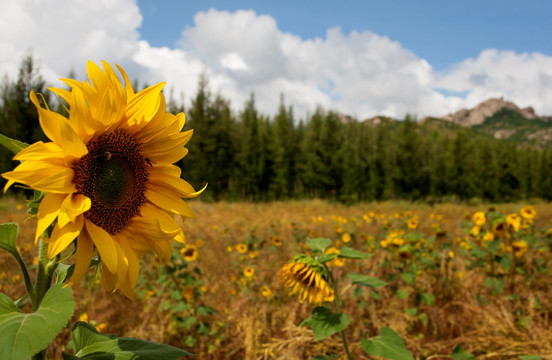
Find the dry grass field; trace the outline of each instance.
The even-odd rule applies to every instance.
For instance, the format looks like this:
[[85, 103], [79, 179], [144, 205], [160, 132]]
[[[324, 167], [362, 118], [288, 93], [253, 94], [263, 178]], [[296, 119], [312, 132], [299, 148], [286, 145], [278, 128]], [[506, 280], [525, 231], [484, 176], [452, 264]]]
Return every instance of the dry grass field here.
[[[517, 359], [524, 354], [552, 358], [552, 264], [551, 249], [552, 208], [547, 203], [521, 204], [504, 204], [472, 206], [457, 204], [426, 205], [403, 202], [370, 203], [348, 206], [318, 201], [301, 201], [281, 203], [206, 203], [189, 201], [197, 217], [182, 224], [187, 238], [188, 247], [175, 243], [172, 262], [163, 266], [152, 255], [142, 260], [136, 300], [131, 301], [119, 294], [106, 293], [100, 285], [98, 273], [93, 271], [73, 290], [78, 305], [73, 319], [85, 318], [103, 332], [167, 343], [197, 354], [197, 359], [308, 359], [317, 355], [342, 354], [341, 339], [337, 335], [315, 342], [310, 328], [298, 325], [309, 316], [314, 306], [300, 302], [281, 284], [279, 271], [297, 252], [307, 252], [307, 238], [325, 237], [332, 240], [332, 247], [347, 246], [373, 255], [370, 259], [333, 264], [332, 271], [340, 280], [344, 312], [350, 315], [351, 322], [346, 331], [355, 359], [367, 358], [360, 345], [360, 340], [377, 335], [381, 327], [388, 326], [400, 334], [416, 359], [449, 359], [454, 346], [459, 345], [478, 359]], [[35, 219], [27, 219], [24, 201], [5, 197], [0, 200], [0, 223], [17, 222], [21, 227], [18, 243], [27, 263], [31, 264], [36, 253], [32, 240], [36, 224]], [[15, 300], [25, 293], [16, 262], [4, 251], [0, 256], [0, 289]], [[384, 280], [388, 285], [377, 289], [351, 287], [346, 272], [362, 273]], [[54, 357], [69, 340], [69, 331], [64, 331], [49, 350]], [[518, 227], [500, 228], [512, 212], [518, 214]], [[476, 227], [474, 216], [480, 210], [486, 215], [486, 223]], [[529, 208], [536, 212], [521, 216]]]

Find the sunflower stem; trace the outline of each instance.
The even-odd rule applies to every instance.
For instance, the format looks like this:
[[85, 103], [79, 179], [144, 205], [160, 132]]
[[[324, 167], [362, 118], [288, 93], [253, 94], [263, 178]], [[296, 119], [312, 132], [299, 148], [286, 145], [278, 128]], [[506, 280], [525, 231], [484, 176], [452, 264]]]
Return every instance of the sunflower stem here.
[[12, 253], [16, 259], [22, 271], [24, 277], [26, 292], [30, 295], [32, 294], [34, 290], [29, 276], [28, 270], [19, 252], [17, 251], [14, 253]]
[[49, 260], [47, 254], [48, 244], [41, 239], [39, 241], [39, 250], [38, 263], [37, 276], [36, 280], [33, 294], [32, 298], [33, 302], [33, 311], [36, 311], [39, 307], [41, 302], [51, 285], [54, 272], [57, 266], [57, 259]]
[[[337, 313], [341, 314], [342, 310], [341, 297], [338, 291], [337, 283], [334, 277], [332, 272], [325, 262], [323, 265], [327, 271], [329, 275], [329, 279], [335, 295], [335, 302]], [[355, 360], [349, 350], [348, 344], [345, 333], [345, 330], [340, 330], [340, 334], [345, 351], [348, 359], [351, 360]]]

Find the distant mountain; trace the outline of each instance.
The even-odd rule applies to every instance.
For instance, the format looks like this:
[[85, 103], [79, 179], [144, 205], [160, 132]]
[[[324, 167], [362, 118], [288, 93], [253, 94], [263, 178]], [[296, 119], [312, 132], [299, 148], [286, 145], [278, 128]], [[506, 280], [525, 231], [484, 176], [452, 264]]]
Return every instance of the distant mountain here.
[[552, 147], [552, 117], [548, 116], [537, 116], [532, 107], [521, 108], [509, 101], [506, 101], [502, 98], [491, 98], [481, 103], [472, 109], [463, 109], [451, 114], [437, 118], [425, 118], [419, 121], [422, 124], [426, 124], [431, 126], [453, 128], [457, 126], [466, 127], [471, 127], [474, 131], [488, 135], [498, 139], [506, 139], [520, 144], [535, 145], [541, 147]]

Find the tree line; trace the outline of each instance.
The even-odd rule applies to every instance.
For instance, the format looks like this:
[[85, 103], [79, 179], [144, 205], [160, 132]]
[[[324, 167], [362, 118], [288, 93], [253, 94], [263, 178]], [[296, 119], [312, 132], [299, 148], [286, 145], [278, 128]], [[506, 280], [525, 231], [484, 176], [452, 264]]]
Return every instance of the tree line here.
[[[262, 114], [257, 110], [253, 94], [240, 111], [234, 112], [229, 101], [223, 97], [210, 92], [207, 77], [200, 76], [198, 89], [188, 109], [169, 96], [167, 112], [185, 112], [187, 120], [185, 129], [194, 129], [194, 134], [188, 145], [189, 153], [179, 164], [184, 178], [198, 189], [208, 183], [208, 187], [201, 198], [205, 200], [234, 200], [263, 201], [310, 198], [321, 198], [345, 202], [390, 200], [399, 199], [431, 201], [480, 199], [493, 202], [512, 201], [539, 198], [548, 200], [552, 199], [552, 149], [523, 146], [479, 134], [468, 128], [448, 128], [419, 123], [409, 114], [401, 122], [383, 118], [378, 124], [352, 120], [321, 108], [301, 119], [296, 119], [291, 106], [286, 106], [284, 95], [280, 95], [279, 111], [273, 117]], [[0, 90], [0, 133], [29, 143], [45, 139], [39, 125], [36, 111], [28, 99], [30, 88], [41, 93], [50, 104], [45, 84], [33, 63], [32, 57], [23, 60], [17, 81], [11, 82], [5, 79]], [[7, 151], [0, 148], [0, 172], [8, 171], [16, 165]]]

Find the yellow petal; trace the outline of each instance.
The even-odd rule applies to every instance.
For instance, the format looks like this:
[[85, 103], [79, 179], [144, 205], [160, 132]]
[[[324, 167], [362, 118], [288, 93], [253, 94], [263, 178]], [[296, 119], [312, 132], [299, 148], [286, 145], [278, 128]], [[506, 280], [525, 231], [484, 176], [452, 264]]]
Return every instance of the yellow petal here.
[[79, 216], [74, 223], [69, 223], [65, 226], [61, 227], [57, 223], [52, 232], [52, 235], [49, 242], [48, 251], [48, 258], [52, 259], [54, 257], [66, 249], [81, 232], [83, 226], [84, 220], [84, 216]]
[[150, 170], [150, 182], [151, 186], [154, 186], [160, 190], [163, 189], [168, 188], [172, 190], [172, 192], [177, 193], [182, 197], [187, 198], [193, 198], [201, 194], [205, 190], [206, 186], [201, 190], [196, 192], [194, 188], [187, 182], [178, 176], [173, 176], [166, 173], [162, 170], [157, 172], [157, 167], [152, 167]]
[[33, 89], [30, 93], [30, 99], [37, 109], [39, 114], [39, 121], [42, 129], [47, 137], [56, 143], [61, 145], [60, 138], [58, 122], [66, 120], [63, 116], [59, 114], [46, 109], [42, 108]]
[[71, 92], [71, 106], [69, 118], [70, 124], [81, 139], [83, 143], [88, 143], [98, 129], [99, 122], [92, 118], [91, 109], [91, 104], [86, 101], [84, 93], [81, 87], [74, 87]]
[[183, 146], [188, 142], [193, 132], [190, 131], [185, 132], [162, 138], [156, 139], [151, 139], [149, 142], [145, 143], [141, 150], [143, 154], [146, 154], [149, 159], [156, 165], [166, 165], [174, 163], [183, 158], [189, 151]]
[[107, 291], [114, 292], [116, 291], [117, 281], [117, 276], [110, 272], [107, 266], [102, 266], [101, 277], [101, 281], [102, 285]]
[[49, 87], [48, 86], [48, 90], [49, 90], [61, 97], [68, 105], [70, 108], [71, 100], [71, 91], [64, 89]]
[[77, 239], [76, 256], [75, 265], [73, 273], [69, 281], [70, 285], [76, 282], [88, 271], [93, 255], [94, 251], [94, 244], [92, 240], [86, 231], [83, 231]]
[[135, 93], [133, 87], [132, 89], [132, 84], [129, 79], [127, 74], [126, 73], [120, 66], [116, 64], [116, 66], [121, 73], [125, 82], [125, 89], [127, 94], [127, 98], [131, 98]]
[[81, 116], [77, 120], [73, 120], [73, 114], [76, 114], [75, 103], [71, 111], [71, 120], [73, 124], [82, 124], [80, 125], [73, 125], [77, 130], [76, 132], [68, 121], [62, 120], [58, 122], [60, 138], [61, 143], [60, 144], [65, 156], [67, 165], [71, 167], [73, 159], [74, 160], [82, 157], [89, 152], [81, 137], [77, 133], [77, 131], [83, 136], [86, 134], [85, 121]]
[[147, 199], [157, 206], [168, 211], [183, 215], [189, 217], [194, 217], [194, 215], [188, 204], [179, 197], [177, 193], [167, 192], [163, 192], [163, 189], [153, 186], [147, 190], [145, 194]]
[[68, 222], [74, 222], [77, 217], [90, 209], [91, 205], [91, 199], [82, 194], [73, 194], [66, 197], [61, 205], [61, 207], [58, 219], [58, 223], [61, 227], [65, 226]]
[[67, 195], [63, 194], [48, 193], [44, 197], [41, 202], [38, 209], [37, 218], [38, 221], [37, 226], [35, 238], [35, 244], [37, 244], [39, 238], [42, 234], [53, 222], [58, 215], [60, 210], [61, 204]]
[[72, 170], [59, 163], [59, 159], [46, 159], [43, 161], [25, 161], [16, 167], [13, 171], [1, 174], [3, 177], [9, 180], [4, 189], [5, 192], [15, 181], [29, 186], [41, 191], [60, 193], [71, 193], [75, 191], [75, 187], [72, 181], [74, 175]]
[[41, 161], [45, 159], [49, 159], [56, 158], [60, 160], [60, 164], [63, 157], [63, 152], [59, 145], [52, 142], [45, 143], [40, 141], [30, 145], [26, 148], [22, 150], [14, 156], [13, 160], [24, 161]]
[[126, 115], [128, 124], [131, 125], [149, 121], [154, 117], [160, 107], [162, 94], [161, 91], [165, 84], [166, 83], [160, 83], [150, 87], [141, 91], [128, 100], [127, 110], [125, 114]]
[[134, 250], [131, 246], [126, 238], [122, 236], [120, 244], [123, 250], [127, 255], [128, 261], [128, 279], [130, 287], [133, 289], [136, 285], [139, 275], [139, 266], [138, 259]]
[[85, 227], [90, 237], [93, 241], [96, 247], [101, 258], [102, 262], [106, 267], [112, 274], [116, 274], [117, 270], [117, 262], [118, 258], [117, 249], [114, 244], [114, 240], [112, 236], [103, 229], [99, 227], [90, 221], [86, 220], [85, 223]]
[[156, 206], [152, 204], [146, 203], [141, 207], [140, 212], [143, 217], [157, 220], [162, 231], [168, 234], [172, 234], [176, 233], [182, 236], [180, 239], [184, 239], [183, 238], [182, 230], [175, 220], [173, 216], [166, 211], [161, 209]]
[[74, 177], [74, 173], [72, 169], [67, 168], [63, 168], [57, 171], [53, 174], [47, 177], [33, 183], [34, 184], [28, 184], [35, 189], [46, 192], [65, 193], [72, 193], [76, 191], [75, 185], [72, 181]]

